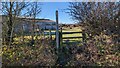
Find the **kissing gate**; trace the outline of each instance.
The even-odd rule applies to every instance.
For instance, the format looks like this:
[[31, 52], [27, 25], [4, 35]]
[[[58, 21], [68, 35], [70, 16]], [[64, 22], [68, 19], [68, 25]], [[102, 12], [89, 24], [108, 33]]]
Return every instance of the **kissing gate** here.
[[[76, 38], [82, 38], [83, 45], [85, 45], [86, 41], [86, 35], [84, 31], [84, 30], [80, 32], [81, 31], [77, 32], [62, 32], [62, 28], [63, 27], [59, 28], [58, 17], [58, 11], [56, 11], [56, 46], [58, 50], [61, 44], [62, 46], [63, 40], [64, 39], [69, 39], [73, 38], [71, 39]], [[77, 33], [81, 33], [82, 35], [83, 36], [73, 37], [64, 37], [63, 39], [62, 35], [65, 34], [76, 34]], [[60, 31], [59, 32], [59, 30], [60, 30]]]

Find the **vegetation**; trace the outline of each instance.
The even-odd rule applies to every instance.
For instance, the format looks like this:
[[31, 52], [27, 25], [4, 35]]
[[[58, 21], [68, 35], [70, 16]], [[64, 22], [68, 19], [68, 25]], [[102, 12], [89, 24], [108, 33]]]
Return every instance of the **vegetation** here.
[[[7, 66], [5, 65], [10, 66], [29, 66], [33, 65], [40, 66], [50, 66], [55, 65], [55, 60], [56, 62], [57, 56], [55, 54], [54, 47], [56, 47], [51, 45], [47, 45], [50, 44], [49, 39], [43, 39], [38, 41], [40, 42], [38, 43], [36, 43], [35, 46], [31, 46], [26, 44], [21, 43], [23, 44], [12, 45], [12, 46], [3, 45], [3, 56], [2, 54], [3, 58], [2, 57], [3, 61], [3, 66]], [[43, 41], [41, 44], [40, 41]]]
[[[91, 59], [90, 60], [93, 62], [95, 62], [99, 64], [100, 65], [106, 65], [110, 66], [111, 65], [116, 65], [117, 67], [119, 59], [117, 57], [119, 57], [120, 55], [118, 50], [119, 50], [120, 41], [119, 34], [120, 36], [119, 30], [120, 32], [120, 25], [119, 25], [120, 23], [118, 22], [120, 13], [119, 9], [119, 5], [120, 6], [118, 2], [114, 2], [110, 3], [112, 2], [103, 3], [87, 2], [88, 3], [84, 2], [80, 3], [81, 2], [77, 2], [75, 3], [70, 3], [70, 5], [68, 9], [68, 13], [70, 14], [73, 19], [74, 20], [78, 21], [83, 26], [83, 30], [85, 30], [85, 31], [88, 35], [89, 39], [86, 39], [87, 43], [84, 45], [86, 45], [85, 48], [88, 48], [88, 52], [91, 52], [88, 54], [92, 55]], [[98, 53], [101, 53], [99, 54], [103, 56], [102, 57], [98, 57]], [[116, 60], [111, 59], [113, 58], [117, 58]], [[92, 60], [93, 57], [94, 60]], [[109, 57], [109, 61], [108, 59]]]
[[[12, 34], [12, 32], [13, 24], [11, 25], [9, 24], [14, 22], [10, 22], [11, 20], [15, 21], [12, 19], [11, 18], [11, 11], [9, 14], [8, 23], [6, 22], [7, 25], [3, 24], [4, 27], [3, 34], [4, 37], [7, 36], [7, 40], [8, 38], [11, 43], [12, 44], [4, 44], [4, 42], [7, 43], [7, 41], [5, 41], [3, 42], [2, 51], [2, 61], [3, 67], [6, 66], [33, 66], [31, 65], [40, 66], [116, 66], [120, 65], [120, 50], [119, 52], [120, 48], [120, 23], [118, 22], [119, 18], [120, 11], [119, 10], [119, 3], [110, 2], [102, 3], [87, 2], [83, 2], [77, 3], [79, 2], [73, 2], [75, 3], [70, 3], [70, 5], [68, 8], [68, 12], [75, 21], [78, 21], [79, 24], [81, 24], [81, 26], [74, 27], [74, 26], [67, 28], [63, 27], [62, 33], [63, 32], [69, 32], [80, 31], [84, 31], [86, 36], [87, 36], [84, 41], [81, 41], [81, 39], [68, 39], [62, 40], [66, 43], [60, 43], [60, 45], [59, 49], [56, 49], [56, 40], [55, 35], [52, 36], [52, 40], [47, 34], [45, 38], [45, 36], [41, 34], [42, 35], [35, 35], [34, 26], [33, 22], [32, 24], [31, 22], [32, 27], [32, 31], [31, 31], [30, 35], [27, 36], [22, 33], [24, 31], [22, 31], [20, 35], [18, 34], [14, 34], [13, 36], [14, 30]], [[36, 17], [36, 11], [34, 11], [37, 8], [35, 8], [37, 5], [35, 2], [36, 6], [34, 6], [31, 10], [28, 10], [28, 15], [32, 15], [30, 14], [31, 12], [33, 13], [32, 16]], [[61, 35], [64, 37], [68, 37], [83, 36], [83, 34], [75, 33], [77, 34], [71, 34]], [[15, 2], [15, 3], [15, 6], [19, 4], [23, 5], [26, 5], [23, 3], [19, 3]], [[11, 34], [11, 36], [14, 41], [10, 41], [10, 36]], [[5, 7], [8, 8], [5, 5], [7, 5], [8, 3], [3, 3]], [[11, 7], [13, 6], [9, 6], [9, 9], [13, 8]], [[13, 5], [14, 3], [9, 3], [11, 5]], [[5, 35], [7, 34], [5, 33], [10, 34], [9, 35]], [[45, 32], [49, 32], [48, 30]], [[50, 32], [54, 32], [56, 31], [52, 31]], [[32, 10], [33, 9], [34, 9], [33, 12]], [[74, 41], [75, 43], [72, 42]], [[33, 2], [32, 5], [33, 6]]]
[[[28, 66], [32, 65], [41, 66], [53, 66], [55, 65], [74, 66], [78, 65], [83, 66], [91, 65], [98, 66], [117, 66], [119, 64], [119, 60], [118, 62], [120, 56], [118, 48], [119, 46], [119, 44], [114, 44], [113, 40], [112, 42], [109, 36], [105, 35], [101, 35], [101, 36], [95, 36], [94, 39], [91, 39], [87, 40], [86, 46], [81, 46], [84, 45], [80, 43], [76, 44], [73, 44], [69, 42], [69, 43], [63, 45], [63, 46], [61, 45], [60, 49], [59, 54], [57, 54], [56, 49], [55, 43], [56, 42], [49, 39], [50, 38], [36, 40], [34, 46], [31, 46], [27, 43], [30, 43], [30, 41], [23, 43], [25, 44], [18, 42], [18, 43], [11, 46], [3, 45], [3, 54], [2, 52], [3, 58], [3, 67], [4, 65], [13, 66]], [[103, 40], [104, 38], [104, 41], [99, 41], [101, 40]], [[59, 57], [59, 61], [58, 59]], [[102, 36], [102, 39], [101, 38]]]

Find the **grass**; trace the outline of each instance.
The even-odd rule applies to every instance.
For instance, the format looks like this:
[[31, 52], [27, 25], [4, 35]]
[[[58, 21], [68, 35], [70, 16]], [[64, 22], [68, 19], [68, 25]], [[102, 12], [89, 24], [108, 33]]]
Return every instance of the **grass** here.
[[[70, 29], [66, 28], [68, 29], [63, 29], [62, 32], [76, 32], [83, 31], [79, 28], [77, 27], [75, 28]], [[63, 34], [62, 37], [73, 37], [82, 36], [82, 34], [80, 33], [76, 33], [74, 34]], [[45, 32], [49, 32], [47, 29]], [[53, 32], [55, 32], [55, 30], [50, 31]], [[52, 35], [52, 37], [55, 37], [55, 35]], [[47, 36], [49, 36], [48, 34]]]
[[[64, 32], [77, 32], [82, 31], [80, 28], [76, 27], [71, 29], [67, 28], [65, 28], [61, 31]], [[82, 33], [76, 33], [74, 34], [63, 34], [62, 36], [63, 38], [66, 37], [80, 37], [81, 36], [82, 37]], [[71, 39], [63, 39], [63, 42], [66, 42], [64, 41], [69, 40], [69, 42], [78, 42], [82, 41], [82, 38], [73, 38]], [[20, 37], [15, 37], [14, 39], [16, 44], [17, 43], [22, 42], [22, 37], [18, 36]], [[30, 39], [31, 41], [32, 37], [28, 35], [29, 36], [24, 36], [24, 42], [29, 42]], [[44, 36], [42, 36], [38, 35], [37, 38], [40, 39], [43, 37], [44, 37]], [[52, 36], [53, 40], [55, 37], [54, 33]], [[45, 38], [49, 37], [49, 35], [45, 35], [45, 36]], [[47, 32], [49, 32], [49, 30], [44, 31]], [[55, 32], [55, 30], [50, 31], [53, 32]], [[36, 35], [34, 38], [35, 40]]]

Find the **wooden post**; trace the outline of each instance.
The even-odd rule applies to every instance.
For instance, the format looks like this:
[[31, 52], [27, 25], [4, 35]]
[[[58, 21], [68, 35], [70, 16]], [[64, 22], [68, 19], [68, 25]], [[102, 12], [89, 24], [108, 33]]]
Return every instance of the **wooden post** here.
[[24, 42], [24, 23], [22, 26], [22, 42]]
[[61, 46], [63, 41], [62, 36], [62, 27], [61, 25], [60, 37], [60, 44]]
[[43, 35], [45, 39], [45, 33], [43, 28]]
[[32, 42], [34, 39], [34, 27], [35, 19], [32, 23]]
[[[5, 37], [2, 36], [2, 16], [0, 16], [0, 46], [2, 46], [2, 41], [4, 43], [5, 40]], [[2, 47], [0, 47], [1, 49]], [[2, 59], [1, 57], [0, 59]], [[2, 53], [2, 50], [1, 50]], [[0, 66], [1, 66], [1, 63]], [[1, 60], [0, 61], [1, 61]]]
[[42, 27], [41, 29], [39, 25], [39, 36], [42, 37]]
[[86, 35], [84, 30], [82, 31], [83, 41], [83, 45], [87, 44], [86, 43]]
[[39, 25], [37, 25], [37, 34], [36, 38], [38, 39], [38, 37], [40, 33]]
[[[3, 40], [4, 38], [2, 37], [2, 16], [0, 16], [0, 51], [2, 53], [2, 45], [3, 45], [2, 42], [4, 42], [4, 40]], [[0, 63], [0, 68], [2, 68], [2, 56], [0, 56], [0, 61], [1, 63]], [[1, 5], [0, 5], [1, 6]], [[2, 38], [3, 38], [3, 39]]]
[[58, 50], [59, 48], [59, 31], [58, 18], [58, 10], [56, 10], [56, 46]]
[[49, 29], [49, 38], [52, 39], [51, 33], [51, 29]]

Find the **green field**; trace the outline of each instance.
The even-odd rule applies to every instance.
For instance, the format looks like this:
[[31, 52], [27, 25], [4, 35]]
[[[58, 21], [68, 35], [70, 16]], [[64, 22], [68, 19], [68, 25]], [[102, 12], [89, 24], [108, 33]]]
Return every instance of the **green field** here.
[[[66, 28], [61, 31], [63, 32], [78, 32], [83, 31], [79, 28], [77, 27], [75, 28], [71, 28], [73, 29]], [[62, 34], [62, 38], [67, 37], [82, 37], [82, 33], [77, 33], [73, 34]], [[70, 39], [63, 39], [63, 43], [64, 42], [69, 40], [69, 42], [78, 42], [82, 41], [82, 38], [72, 38]], [[14, 38], [15, 43], [19, 43], [22, 39], [22, 36], [19, 36]], [[24, 42], [29, 42], [29, 39], [30, 41], [32, 37], [28, 35], [29, 36], [24, 36]], [[42, 36], [38, 35], [35, 35], [34, 38], [35, 40], [37, 36], [38, 39], [40, 39], [44, 37], [46, 38], [50, 36], [48, 35], [43, 36], [42, 34]], [[54, 39], [55, 38], [55, 34], [52, 34], [52, 39]], [[49, 33], [49, 30], [44, 31]], [[50, 32], [55, 32], [55, 30], [53, 30]]]

